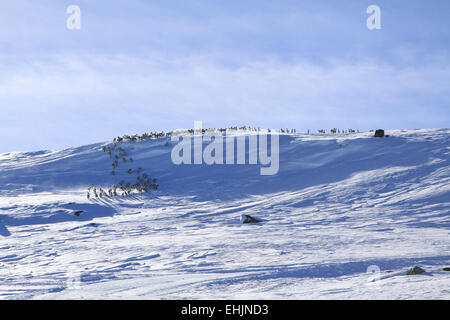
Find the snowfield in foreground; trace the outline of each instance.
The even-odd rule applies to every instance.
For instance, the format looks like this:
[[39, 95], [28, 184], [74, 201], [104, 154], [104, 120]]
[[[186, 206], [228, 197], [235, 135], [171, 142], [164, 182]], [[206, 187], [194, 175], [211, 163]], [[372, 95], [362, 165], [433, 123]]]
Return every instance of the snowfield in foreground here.
[[[134, 159], [120, 165], [116, 175], [111, 175], [111, 159], [101, 148], [112, 143], [101, 143], [59, 151], [9, 153], [0, 155], [0, 297], [6, 299], [450, 299], [450, 273], [442, 269], [450, 265], [450, 129], [437, 130], [389, 130], [389, 138], [372, 138], [373, 132], [345, 135], [280, 135], [280, 172], [273, 176], [261, 176], [258, 165], [172, 165], [170, 138], [119, 144]], [[86, 191], [90, 184], [105, 188], [133, 176], [139, 167], [151, 177], [158, 178], [159, 189], [123, 197], [86, 198]], [[258, 224], [242, 224], [240, 218], [243, 213], [264, 220]], [[418, 275], [405, 275], [412, 266], [419, 266], [427, 271]]]

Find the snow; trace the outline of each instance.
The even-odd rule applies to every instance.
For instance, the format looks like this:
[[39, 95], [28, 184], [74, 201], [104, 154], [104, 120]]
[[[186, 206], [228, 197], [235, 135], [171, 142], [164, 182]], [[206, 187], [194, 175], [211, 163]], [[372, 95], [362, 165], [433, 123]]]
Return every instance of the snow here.
[[[280, 162], [278, 175], [261, 176], [259, 165], [174, 165], [170, 159], [171, 146], [165, 145], [169, 138], [139, 142], [119, 143], [134, 159], [133, 163], [120, 164], [116, 177], [111, 175], [111, 158], [100, 148], [112, 143], [100, 143], [59, 151], [17, 152], [0, 155], [0, 297], [4, 299], [450, 299], [450, 273], [442, 270], [450, 265], [450, 129], [428, 129], [424, 130], [387, 130], [388, 138], [372, 138], [370, 132], [344, 135], [289, 134], [280, 136]], [[126, 170], [140, 167], [151, 177], [158, 178], [159, 189], [126, 197], [86, 199], [87, 188], [92, 184], [104, 188], [129, 177]], [[260, 219], [261, 223], [243, 225], [240, 217], [244, 214]], [[407, 270], [416, 265], [426, 269], [422, 275], [406, 276]]]

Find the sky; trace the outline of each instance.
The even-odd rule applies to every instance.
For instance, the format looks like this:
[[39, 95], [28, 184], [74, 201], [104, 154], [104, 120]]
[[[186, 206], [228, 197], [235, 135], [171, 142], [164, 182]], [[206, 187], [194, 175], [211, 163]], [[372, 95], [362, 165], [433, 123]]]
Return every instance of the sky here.
[[[109, 140], [120, 135], [193, 127], [194, 120], [202, 120], [204, 127], [252, 126], [266, 128], [295, 128], [300, 132], [334, 128], [368, 130], [372, 129], [449, 128], [450, 119], [450, 2], [446, 0], [370, 0], [282, 0], [110, 0], [106, 1], [72, 0], [16, 0], [0, 2], [0, 152], [58, 149]], [[365, 24], [370, 15], [366, 11], [369, 5], [378, 5], [381, 11], [381, 29], [369, 30]], [[67, 29], [67, 9], [71, 4], [80, 7], [80, 29]]]

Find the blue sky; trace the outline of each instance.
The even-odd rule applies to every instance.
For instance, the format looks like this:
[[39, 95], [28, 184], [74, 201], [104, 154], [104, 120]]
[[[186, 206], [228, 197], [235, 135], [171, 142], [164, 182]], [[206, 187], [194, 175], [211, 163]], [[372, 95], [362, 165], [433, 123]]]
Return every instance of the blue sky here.
[[[193, 127], [193, 120], [202, 120], [206, 127], [249, 125], [271, 128], [288, 127], [302, 131], [336, 127], [366, 130], [380, 128], [440, 128], [449, 126], [450, 118], [450, 1], [310, 0], [306, 1], [274, 0], [192, 0], [176, 1], [122, 0], [118, 1], [46, 0], [35, 1], [15, 0], [0, 3], [0, 152], [61, 148], [108, 140], [119, 135]], [[368, 30], [366, 26], [367, 8], [371, 3], [381, 7], [381, 30]], [[81, 30], [66, 29], [68, 5], [78, 5], [81, 9]]]

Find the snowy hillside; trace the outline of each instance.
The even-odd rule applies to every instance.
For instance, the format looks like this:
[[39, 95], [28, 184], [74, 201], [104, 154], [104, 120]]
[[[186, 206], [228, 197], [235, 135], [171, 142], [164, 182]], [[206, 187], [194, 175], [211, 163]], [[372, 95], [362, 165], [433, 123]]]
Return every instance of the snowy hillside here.
[[[373, 138], [369, 132], [347, 135], [281, 135], [279, 171], [277, 175], [261, 176], [259, 165], [174, 165], [171, 160], [172, 143], [169, 138], [119, 144], [127, 156], [112, 176], [114, 154], [110, 157], [101, 147], [112, 146], [112, 141], [59, 151], [8, 153], [0, 155], [0, 297], [10, 299], [36, 298], [75, 299], [81, 298], [190, 299], [450, 299], [450, 273], [442, 269], [450, 266], [450, 129], [438, 130], [390, 130], [387, 138]], [[157, 178], [158, 189], [117, 197], [87, 198], [87, 188], [92, 185], [106, 189], [122, 180], [126, 182], [145, 172], [150, 178]], [[257, 224], [242, 224], [240, 217], [245, 214], [264, 220]], [[427, 271], [419, 275], [406, 275], [407, 269], [417, 265]]]

